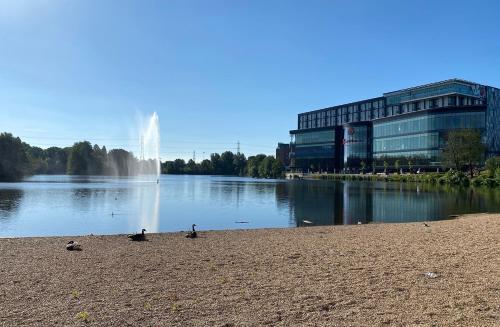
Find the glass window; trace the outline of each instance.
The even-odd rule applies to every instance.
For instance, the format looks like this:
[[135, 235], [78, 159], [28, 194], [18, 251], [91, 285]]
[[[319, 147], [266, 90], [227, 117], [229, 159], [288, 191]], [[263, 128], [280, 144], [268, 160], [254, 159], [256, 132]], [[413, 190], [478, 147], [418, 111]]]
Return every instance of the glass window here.
[[483, 129], [485, 128], [485, 112], [468, 112], [464, 113], [450, 113], [435, 115], [428, 115], [388, 122], [378, 123], [374, 123], [373, 132], [375, 138], [393, 136], [403, 134], [420, 133], [430, 131], [448, 129], [466, 128]]

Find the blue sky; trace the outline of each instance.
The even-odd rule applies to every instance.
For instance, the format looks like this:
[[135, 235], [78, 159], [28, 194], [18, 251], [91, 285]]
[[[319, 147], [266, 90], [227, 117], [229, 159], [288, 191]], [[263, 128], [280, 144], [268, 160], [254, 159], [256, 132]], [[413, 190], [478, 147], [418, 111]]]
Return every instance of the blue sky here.
[[493, 1], [290, 1], [127, 1], [0, 0], [0, 131], [11, 132], [29, 143], [43, 147], [71, 145], [74, 141], [86, 139], [109, 148], [120, 147], [139, 152], [136, 128], [138, 116], [159, 112], [162, 141], [161, 159], [190, 158], [194, 149], [198, 160], [212, 152], [235, 151], [238, 139], [245, 154], [273, 153], [277, 142], [289, 140], [288, 131], [296, 127], [297, 113], [376, 96], [388, 91], [455, 77], [500, 87], [500, 1]]

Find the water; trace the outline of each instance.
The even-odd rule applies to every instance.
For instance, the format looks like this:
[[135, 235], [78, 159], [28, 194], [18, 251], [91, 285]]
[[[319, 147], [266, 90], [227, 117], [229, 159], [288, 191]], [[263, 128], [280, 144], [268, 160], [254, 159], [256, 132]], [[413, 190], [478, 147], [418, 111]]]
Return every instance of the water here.
[[[311, 221], [313, 225], [356, 224], [359, 220], [364, 223], [399, 222], [435, 220], [442, 219], [454, 214], [481, 212], [500, 212], [500, 190], [459, 189], [426, 185], [352, 181], [301, 181], [263, 180], [235, 177], [183, 176], [161, 175], [159, 184], [150, 178], [138, 177], [129, 178], [101, 177], [34, 176], [21, 183], [0, 183], [0, 237], [66, 235], [109, 234], [138, 232], [142, 227], [151, 232], [162, 232], [188, 230], [194, 222], [200, 230], [248, 228], [289, 227], [304, 225], [303, 220]], [[245, 221], [250, 223], [241, 224], [237, 222]]]

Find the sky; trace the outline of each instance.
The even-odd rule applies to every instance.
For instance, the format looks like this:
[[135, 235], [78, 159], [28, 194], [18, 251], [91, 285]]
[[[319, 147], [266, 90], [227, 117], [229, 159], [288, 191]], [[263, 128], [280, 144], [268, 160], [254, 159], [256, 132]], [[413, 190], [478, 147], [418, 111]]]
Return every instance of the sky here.
[[236, 151], [239, 140], [241, 151], [248, 156], [259, 153], [274, 154], [277, 142], [289, 142], [289, 130], [297, 128], [297, 113], [377, 96], [390, 91], [451, 78], [460, 78], [500, 88], [500, 1], [416, 0], [283, 1], [267, 0], [156, 1], [148, 0], [0, 0], [0, 132], [10, 132], [28, 143], [42, 147], [72, 145], [75, 141], [85, 140], [112, 148], [124, 148], [140, 154], [139, 122], [155, 112], [159, 113], [162, 160], [190, 159], [195, 151], [197, 161], [209, 157], [211, 152]]

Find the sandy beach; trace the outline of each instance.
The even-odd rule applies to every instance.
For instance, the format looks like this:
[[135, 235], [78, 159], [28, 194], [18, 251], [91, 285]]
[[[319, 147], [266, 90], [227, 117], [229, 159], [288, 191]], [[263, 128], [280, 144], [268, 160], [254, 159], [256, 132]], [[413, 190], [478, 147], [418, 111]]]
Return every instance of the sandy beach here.
[[[387, 326], [500, 326], [500, 214], [467, 215], [453, 220], [429, 223], [429, 228], [420, 223], [384, 224], [276, 229], [200, 232], [198, 239], [186, 239], [182, 233], [148, 234], [149, 242], [131, 242], [125, 235], [101, 236], [0, 239], [0, 326]], [[83, 251], [66, 251], [65, 243], [73, 239], [82, 245]], [[425, 272], [436, 272], [437, 278], [426, 278]]]

